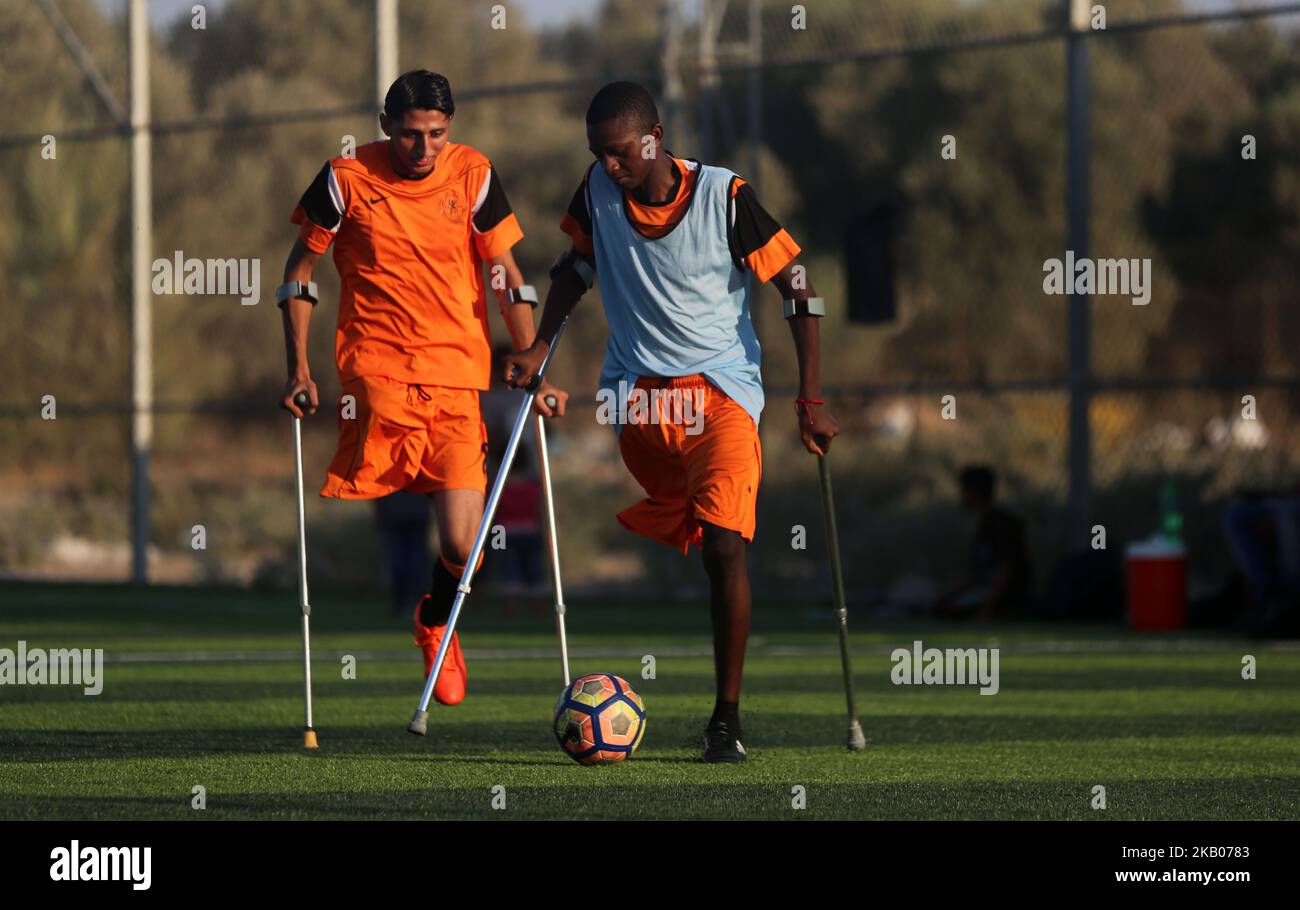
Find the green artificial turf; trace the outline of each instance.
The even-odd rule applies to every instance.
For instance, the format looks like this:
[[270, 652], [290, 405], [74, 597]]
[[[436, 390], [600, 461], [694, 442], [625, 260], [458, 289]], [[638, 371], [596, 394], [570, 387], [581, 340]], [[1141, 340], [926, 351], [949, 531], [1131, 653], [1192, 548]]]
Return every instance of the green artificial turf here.
[[[433, 707], [425, 739], [404, 732], [421, 687], [420, 660], [400, 619], [390, 618], [376, 596], [316, 595], [312, 620], [318, 753], [303, 751], [299, 620], [293, 594], [214, 589], [0, 585], [0, 646], [105, 648], [104, 691], [93, 698], [70, 686], [0, 686], [0, 819], [546, 819], [550, 818], [867, 819], [1291, 819], [1300, 817], [1300, 648], [1215, 634], [1132, 634], [1118, 628], [1024, 625], [998, 627], [857, 619], [852, 632], [859, 714], [872, 744], [865, 753], [847, 753], [844, 702], [834, 628], [829, 612], [806, 604], [764, 603], [756, 607], [742, 712], [751, 761], [739, 767], [698, 764], [699, 735], [713, 703], [706, 604], [576, 600], [568, 612], [573, 672], [618, 672], [645, 700], [650, 725], [636, 757], [619, 765], [587, 768], [568, 760], [551, 737], [549, 716], [561, 686], [552, 615], [545, 606], [505, 602], [475, 593], [461, 625], [470, 671], [470, 697], [457, 708]], [[981, 697], [974, 687], [894, 686], [889, 651], [917, 639], [932, 647], [1000, 647], [1000, 693]], [[341, 679], [343, 654], [357, 657], [357, 679]], [[1258, 679], [1240, 678], [1244, 654], [1256, 656]], [[655, 679], [642, 678], [642, 655], [655, 655]], [[1106, 787], [1106, 809], [1091, 808], [1096, 785]], [[206, 788], [206, 809], [191, 808], [195, 786]]]

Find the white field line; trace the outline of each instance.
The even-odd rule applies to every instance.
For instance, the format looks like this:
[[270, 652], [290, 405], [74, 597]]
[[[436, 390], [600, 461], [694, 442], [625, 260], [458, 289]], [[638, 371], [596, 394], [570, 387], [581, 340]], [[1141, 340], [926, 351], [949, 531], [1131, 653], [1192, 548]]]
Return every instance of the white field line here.
[[[1222, 651], [1300, 651], [1300, 641], [1266, 642], [1226, 639], [1083, 640], [1045, 642], [1001, 643], [994, 638], [978, 642], [972, 641], [959, 647], [998, 647], [1004, 655], [1065, 654], [1188, 653]], [[105, 649], [105, 662], [126, 664], [246, 662], [250, 663], [301, 661], [302, 650], [181, 651], [115, 652]], [[571, 658], [589, 659], [644, 656], [680, 658], [713, 656], [711, 645], [703, 644], [697, 646], [593, 647], [569, 647]], [[518, 647], [514, 648], [465, 648], [466, 657], [478, 660], [552, 660], [556, 655], [556, 647]], [[749, 655], [767, 657], [804, 657], [839, 653], [837, 645], [770, 645], [754, 642], [748, 649]], [[415, 647], [402, 650], [366, 651], [315, 651], [314, 660], [338, 661], [347, 653], [359, 660], [390, 661], [411, 661], [418, 653]], [[911, 650], [912, 641], [891, 644], [852, 647], [852, 654], [867, 656], [888, 656], [897, 646]], [[953, 641], [945, 641], [942, 647], [958, 647]]]

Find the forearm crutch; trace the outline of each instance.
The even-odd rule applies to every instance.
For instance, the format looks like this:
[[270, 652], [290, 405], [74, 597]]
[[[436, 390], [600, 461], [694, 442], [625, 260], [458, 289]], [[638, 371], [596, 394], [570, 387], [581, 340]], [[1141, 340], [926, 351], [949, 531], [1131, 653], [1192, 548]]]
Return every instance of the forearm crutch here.
[[532, 406], [546, 369], [554, 353], [567, 321], [567, 316], [557, 329], [547, 354], [534, 377], [529, 381], [493, 486], [485, 506], [483, 516], [457, 588], [457, 592], [432, 669], [425, 683], [417, 709], [407, 727], [408, 731], [417, 735], [425, 735], [427, 731], [428, 707], [436, 681], [439, 675], [454, 634], [456, 624], [466, 597], [471, 589], [470, 583], [485, 545], [489, 530], [530, 413]]
[[[296, 497], [298, 540], [299, 589], [302, 620], [305, 708], [304, 748], [318, 749], [317, 735], [313, 728], [310, 638], [309, 625], [310, 609], [308, 595], [305, 530], [305, 521], [301, 434], [301, 417], [293, 416], [293, 430], [295, 453]], [[300, 410], [311, 406], [310, 398], [306, 391], [299, 391], [294, 397], [294, 403]]]

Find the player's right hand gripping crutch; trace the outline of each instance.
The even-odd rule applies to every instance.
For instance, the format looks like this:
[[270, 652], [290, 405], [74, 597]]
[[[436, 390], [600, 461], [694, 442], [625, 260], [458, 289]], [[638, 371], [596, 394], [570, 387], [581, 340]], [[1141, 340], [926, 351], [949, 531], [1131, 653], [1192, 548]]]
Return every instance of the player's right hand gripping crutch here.
[[[848, 747], [850, 751], [860, 751], [866, 748], [867, 742], [858, 718], [856, 709], [847, 628], [847, 610], [844, 592], [837, 527], [827, 454], [818, 455], [819, 471], [823, 512], [831, 566], [835, 609], [838, 624], [841, 659], [849, 722], [848, 733]], [[829, 441], [826, 437], [816, 436], [816, 443], [825, 452]]]
[[490, 494], [485, 504], [483, 516], [457, 588], [457, 592], [432, 669], [426, 680], [418, 706], [407, 728], [412, 734], [423, 735], [427, 732], [428, 707], [436, 681], [441, 671], [465, 599], [471, 589], [470, 583], [485, 545], [489, 530], [537, 393], [543, 377], [567, 322], [567, 316], [557, 329], [546, 356], [541, 365], [524, 390], [524, 396]]
[[[299, 588], [302, 623], [304, 666], [305, 712], [304, 747], [308, 749], [318, 749], [317, 736], [313, 728], [309, 621], [310, 611], [308, 595], [307, 576], [301, 433], [301, 417], [293, 416], [293, 431], [295, 450], [295, 465], [298, 541]], [[301, 410], [311, 406], [311, 401], [307, 391], [298, 391], [292, 402]]]
[[[548, 550], [555, 603], [555, 611], [563, 679], [566, 686], [571, 682], [569, 669], [565, 621], [566, 609], [563, 598], [559, 558], [557, 530], [544, 417], [539, 414], [535, 419], [540, 473], [546, 510]], [[548, 407], [554, 408], [559, 403], [555, 397], [548, 395], [545, 400]]]

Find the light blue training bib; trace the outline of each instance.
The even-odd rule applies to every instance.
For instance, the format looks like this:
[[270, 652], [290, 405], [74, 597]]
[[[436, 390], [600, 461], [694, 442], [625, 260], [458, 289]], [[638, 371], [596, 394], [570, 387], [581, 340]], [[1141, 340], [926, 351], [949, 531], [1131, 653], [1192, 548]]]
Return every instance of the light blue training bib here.
[[642, 236], [629, 222], [623, 203], [623, 191], [598, 165], [591, 168], [587, 183], [597, 273], [610, 332], [599, 387], [617, 395], [620, 380], [631, 386], [641, 376], [675, 377], [700, 373], [748, 411], [757, 426], [764, 403], [760, 372], [760, 348], [750, 315], [747, 274], [736, 262], [729, 245], [730, 193], [733, 171], [687, 162], [698, 174], [684, 218], [666, 235], [653, 239]]

